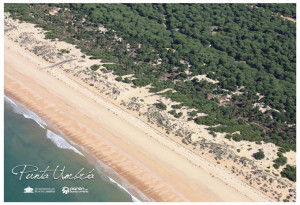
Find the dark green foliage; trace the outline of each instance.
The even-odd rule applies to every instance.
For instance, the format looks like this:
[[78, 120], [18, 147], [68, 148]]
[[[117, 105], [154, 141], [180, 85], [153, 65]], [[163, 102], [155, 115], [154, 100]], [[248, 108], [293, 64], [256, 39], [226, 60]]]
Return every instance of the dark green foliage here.
[[153, 104], [158, 108], [162, 110], [166, 110], [167, 108], [167, 107], [164, 103], [161, 102]]
[[283, 153], [285, 153], [289, 151], [289, 150], [284, 149], [286, 148], [280, 147], [278, 150], [278, 152]]
[[215, 132], [213, 131], [209, 131], [209, 135], [210, 134], [214, 137], [216, 137], [217, 136]]
[[45, 34], [45, 39], [55, 39], [56, 37], [56, 35], [54, 33], [48, 32], [46, 33]]
[[119, 76], [114, 79], [117, 81], [122, 81], [122, 77]]
[[177, 113], [175, 110], [172, 110], [168, 112], [171, 114], [176, 118], [180, 118], [183, 114], [182, 112]]
[[257, 4], [258, 7], [262, 7], [269, 10], [273, 12], [277, 12], [281, 14], [286, 17], [291, 17], [296, 19], [296, 4], [292, 3], [287, 4], [279, 3], [275, 4], [267, 3], [261, 3]]
[[184, 113], [180, 112], [175, 115], [173, 116], [176, 118], [180, 118], [183, 114]]
[[190, 112], [187, 114], [191, 117], [193, 117], [197, 115], [197, 111], [191, 111], [193, 112]]
[[[221, 132], [231, 133], [233, 134], [228, 134], [227, 133], [226, 138], [231, 138], [237, 141], [245, 140], [250, 141], [259, 141], [263, 140], [261, 130], [260, 132], [260, 128], [256, 127], [252, 127], [244, 124], [244, 125], [235, 124], [235, 121], [225, 121], [227, 122], [223, 122], [223, 124], [228, 124], [225, 126], [220, 126], [209, 128], [209, 129], [214, 131], [217, 132]], [[239, 134], [233, 132], [237, 132], [238, 131], [241, 133]], [[222, 123], [222, 121], [218, 121], [221, 123]]]
[[58, 54], [58, 55], [62, 55], [66, 53], [70, 53], [70, 51], [66, 49], [60, 49], [59, 53]]
[[175, 105], [170, 106], [174, 109], [181, 109], [182, 108], [182, 104], [178, 104], [176, 105]]
[[64, 54], [65, 53], [70, 53], [70, 51], [66, 49], [61, 49], [60, 52]]
[[254, 154], [254, 158], [258, 160], [260, 160], [264, 158], [265, 156], [263, 151], [261, 149], [260, 151]]
[[280, 165], [275, 163], [274, 165], [273, 163], [273, 167], [276, 169], [279, 169]]
[[203, 116], [196, 118], [195, 121], [197, 124], [211, 125], [215, 125], [217, 124], [216, 119], [210, 116], [204, 116], [202, 117]]
[[284, 155], [280, 152], [277, 153], [278, 158], [277, 158], [272, 162], [276, 163], [272, 165], [277, 169], [281, 166], [285, 165], [287, 162], [287, 158], [283, 156]]
[[289, 179], [294, 182], [296, 182], [296, 167], [288, 165], [286, 165], [286, 167], [282, 170], [281, 175], [283, 177], [285, 177]]
[[132, 82], [129, 78], [125, 78], [123, 82], [126, 83], [131, 83]]
[[176, 113], [176, 110], [172, 110], [167, 113], [169, 113], [173, 115], [177, 114]]
[[93, 71], [94, 71], [98, 70], [100, 66], [100, 65], [95, 64], [90, 67]]

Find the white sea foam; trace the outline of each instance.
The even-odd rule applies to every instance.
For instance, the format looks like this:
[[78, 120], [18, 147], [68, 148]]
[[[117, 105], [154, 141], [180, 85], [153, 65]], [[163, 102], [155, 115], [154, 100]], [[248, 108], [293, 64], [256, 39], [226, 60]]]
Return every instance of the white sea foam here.
[[17, 106], [16, 103], [6, 96], [4, 94], [4, 97], [5, 101], [11, 104], [12, 105]]
[[18, 103], [13, 101], [13, 100], [8, 97], [4, 95], [4, 98], [6, 102], [10, 104], [13, 108], [14, 112], [19, 113], [17, 114], [22, 114], [25, 118], [32, 119], [37, 123], [44, 129], [46, 128], [44, 127], [48, 125], [33, 112], [22, 105]]
[[72, 150], [77, 153], [83, 156], [84, 156], [83, 154], [74, 147], [67, 142], [66, 140], [61, 137], [62, 136], [57, 135], [49, 130], [47, 130], [47, 138], [48, 138], [55, 144], [56, 144], [57, 147], [64, 149], [68, 149]]
[[134, 203], [135, 202], [142, 202], [134, 196], [125, 188], [114, 180], [112, 178], [108, 177], [108, 178], [110, 181], [111, 182], [115, 183], [117, 186], [126, 192], [130, 195]]

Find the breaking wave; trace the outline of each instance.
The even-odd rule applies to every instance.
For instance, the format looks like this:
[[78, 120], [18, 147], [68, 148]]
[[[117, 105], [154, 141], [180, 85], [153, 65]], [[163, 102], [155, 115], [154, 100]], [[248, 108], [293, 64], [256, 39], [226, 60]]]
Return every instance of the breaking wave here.
[[58, 147], [64, 149], [68, 149], [72, 150], [77, 153], [83, 156], [84, 156], [83, 154], [74, 147], [67, 142], [64, 138], [54, 133], [49, 130], [47, 130], [47, 138], [48, 138]]
[[33, 112], [20, 104], [14, 101], [8, 97], [4, 95], [4, 98], [6, 102], [10, 104], [13, 108], [13, 110], [15, 113], [22, 114], [25, 118], [32, 119], [44, 129], [46, 128], [44, 127], [48, 125]]

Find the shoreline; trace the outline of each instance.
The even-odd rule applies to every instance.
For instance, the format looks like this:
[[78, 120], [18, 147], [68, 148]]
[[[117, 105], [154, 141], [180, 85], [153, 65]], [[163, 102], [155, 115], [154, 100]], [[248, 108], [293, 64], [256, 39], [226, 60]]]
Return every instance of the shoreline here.
[[[63, 149], [69, 149], [78, 154], [84, 157], [88, 162], [90, 164], [94, 166], [104, 180], [116, 186], [124, 191], [129, 194], [134, 202], [151, 201], [151, 199], [149, 199], [145, 196], [135, 187], [129, 184], [125, 184], [128, 182], [102, 162], [98, 159], [94, 157], [83, 147], [78, 145], [72, 141], [67, 137], [59, 130], [54, 125], [48, 124], [44, 121], [32, 111], [27, 108], [22, 104], [12, 99], [5, 95], [4, 96], [4, 101], [9, 104], [9, 106], [13, 108], [16, 113], [25, 117], [23, 118], [28, 118], [34, 120], [39, 126], [47, 131], [47, 138], [50, 139], [48, 136], [48, 132], [63, 139], [68, 144], [68, 148], [63, 148], [56, 144], [56, 142], [53, 142], [58, 148]], [[113, 178], [116, 178], [116, 182]]]
[[[88, 137], [97, 140], [100, 138], [109, 145], [106, 149], [110, 151], [114, 150], [121, 153], [132, 160], [135, 164], [139, 165], [137, 169], [144, 170], [159, 180], [157, 184], [164, 181], [171, 191], [182, 197], [172, 199], [185, 199], [185, 201], [272, 201], [254, 189], [249, 187], [237, 178], [226, 172], [205, 159], [197, 155], [172, 139], [165, 136], [157, 130], [153, 128], [127, 110], [108, 99], [96, 94], [95, 89], [86, 86], [81, 83], [74, 77], [58, 70], [54, 68], [50, 70], [41, 71], [42, 67], [49, 66], [49, 63], [42, 62], [36, 56], [30, 55], [34, 60], [30, 61], [30, 66], [24, 66], [27, 64], [26, 59], [30, 53], [17, 45], [17, 43], [11, 42], [10, 47], [19, 47], [20, 53], [14, 54], [14, 58], [24, 60], [24, 64], [21, 63], [23, 69], [17, 69], [18, 66], [11, 66], [9, 69], [10, 74], [6, 73], [9, 64], [5, 61], [5, 92], [11, 92], [22, 100], [29, 97], [20, 95], [15, 86], [19, 82], [24, 92], [29, 94], [36, 95], [40, 105], [32, 99], [27, 99], [28, 106], [40, 110], [44, 118], [59, 122], [52, 124], [64, 127], [62, 120], [69, 122], [64, 126], [69, 126], [78, 123], [73, 130], [69, 130], [68, 134], [63, 133], [73, 141], [69, 134], [73, 136], [79, 143], [75, 143], [82, 146], [88, 145], [93, 152], [96, 152], [98, 148], [93, 147], [86, 142], [79, 138], [78, 133], [83, 130], [90, 134], [96, 134]], [[60, 114], [47, 113], [47, 109], [43, 109], [38, 107], [45, 106], [49, 108], [54, 106], [53, 102], [60, 107], [56, 111]], [[162, 151], [162, 155], [171, 156], [169, 159], [162, 159], [156, 152]], [[92, 127], [82, 119], [88, 119], [99, 123], [95, 123]], [[74, 102], [63, 98], [70, 93], [74, 100], [79, 102]], [[101, 129], [101, 133], [109, 133], [109, 136], [97, 136]], [[124, 125], [122, 131], [115, 128], [120, 124]], [[68, 119], [64, 114], [72, 113], [71, 119]], [[127, 149], [135, 148], [134, 152], [126, 153]], [[104, 163], [109, 166], [114, 164], [108, 160]], [[179, 185], [188, 188], [187, 193]], [[55, 99], [50, 99], [52, 98], [46, 94], [55, 96]], [[38, 91], [43, 90], [42, 95], [39, 95]], [[86, 106], [91, 106], [91, 110], [87, 110]], [[62, 108], [67, 108], [68, 112], [64, 112]], [[102, 115], [107, 117], [107, 119], [101, 119]], [[135, 136], [129, 136], [133, 131]], [[81, 112], [74, 113], [74, 109]], [[108, 159], [109, 156], [100, 156]], [[24, 90], [26, 86], [31, 89]], [[5, 43], [11, 40], [5, 39]], [[131, 126], [128, 121], [132, 120]], [[173, 181], [179, 179], [178, 183]], [[124, 171], [125, 176], [129, 175]], [[59, 92], [62, 87], [63, 92]], [[103, 102], [98, 102], [100, 98]], [[108, 124], [113, 121], [113, 125]], [[103, 129], [97, 127], [101, 125]], [[184, 197], [179, 193], [184, 193]], [[9, 80], [9, 86], [6, 85]], [[129, 182], [133, 184], [138, 182]], [[86, 92], [83, 96], [82, 92]], [[97, 109], [94, 113], [93, 109]], [[168, 171], [171, 168], [172, 172]], [[167, 179], [163, 180], [165, 176]], [[5, 54], [7, 49], [7, 44]]]

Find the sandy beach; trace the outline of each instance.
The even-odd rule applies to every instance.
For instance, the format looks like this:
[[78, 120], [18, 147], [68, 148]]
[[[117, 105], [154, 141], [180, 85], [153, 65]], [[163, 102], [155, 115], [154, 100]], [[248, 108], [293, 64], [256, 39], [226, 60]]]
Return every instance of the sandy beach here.
[[[148, 197], [155, 201], [268, 201], [276, 201], [272, 198], [264, 194], [255, 187], [250, 186], [238, 177], [219, 167], [183, 146], [175, 140], [160, 133], [158, 128], [153, 127], [141, 120], [136, 113], [126, 110], [108, 97], [98, 94], [95, 88], [83, 83], [75, 76], [70, 75], [54, 67], [50, 68], [51, 64], [23, 47], [19, 42], [14, 42], [11, 38], [5, 37], [4, 60], [4, 86], [5, 94], [23, 104], [43, 118], [49, 124], [60, 130], [75, 143], [87, 149], [100, 160], [111, 168]], [[124, 86], [124, 97], [131, 88]], [[58, 41], [57, 48], [63, 48], [66, 43], [62, 44]], [[93, 61], [85, 61], [86, 66], [93, 65]], [[116, 101], [121, 103], [122, 96]], [[231, 167], [230, 161], [226, 166]], [[77, 52], [75, 48], [71, 51]], [[74, 54], [73, 58], [78, 57]]]

